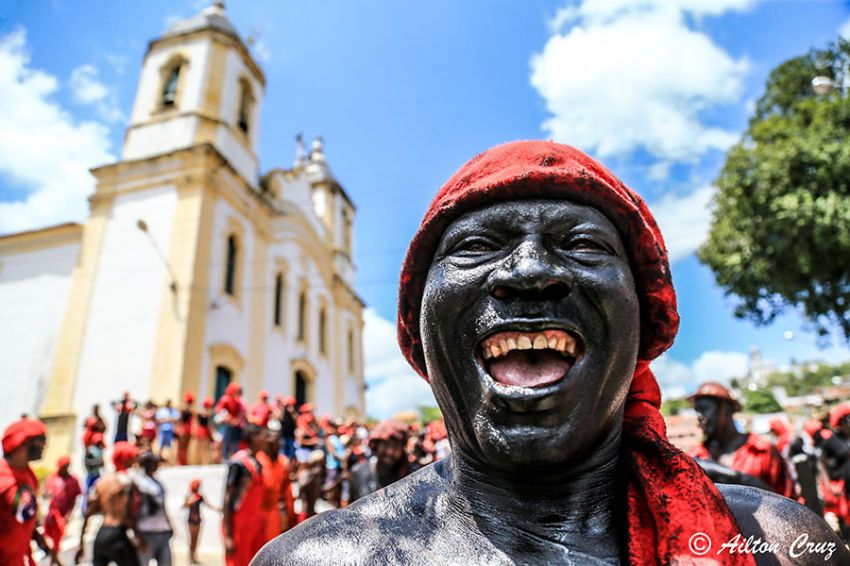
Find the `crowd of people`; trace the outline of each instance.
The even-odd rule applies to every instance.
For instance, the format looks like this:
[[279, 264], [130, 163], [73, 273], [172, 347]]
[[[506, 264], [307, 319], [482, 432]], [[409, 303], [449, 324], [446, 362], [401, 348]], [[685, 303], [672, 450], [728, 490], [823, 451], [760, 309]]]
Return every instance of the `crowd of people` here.
[[[296, 405], [294, 398], [278, 396], [272, 403], [266, 391], [248, 408], [235, 384], [216, 403], [204, 402], [202, 411], [194, 412], [192, 394], [186, 394], [182, 409], [173, 409], [168, 401], [160, 408], [152, 403], [136, 404], [128, 394], [114, 404], [116, 419], [109, 467], [104, 464], [106, 424], [96, 406], [84, 424], [86, 478], [82, 486], [71, 472], [71, 458], [62, 456], [41, 487], [27, 463], [41, 458], [47, 430], [40, 421], [24, 417], [3, 432], [3, 458], [0, 473], [0, 564], [25, 564], [33, 541], [57, 564], [65, 528], [81, 495], [83, 521], [76, 561], [83, 559], [89, 518], [98, 513], [104, 520], [93, 541], [93, 564], [171, 564], [171, 541], [175, 528], [166, 509], [166, 492], [156, 473], [162, 465], [221, 462], [227, 464], [224, 497], [204, 494], [201, 479], [192, 480], [184, 501], [189, 560], [195, 564], [204, 505], [220, 514], [226, 565], [246, 565], [265, 543], [317, 513], [317, 505], [341, 508], [448, 455], [450, 449], [444, 422], [440, 418], [424, 426], [393, 420], [370, 423], [314, 415], [311, 404]], [[790, 419], [772, 419], [770, 438], [740, 430], [733, 416], [742, 406], [724, 385], [706, 382], [691, 397], [704, 440], [689, 452], [716, 483], [733, 483], [766, 489], [796, 500], [823, 516], [844, 540], [850, 542], [850, 402], [841, 403], [821, 417], [807, 420], [797, 433]], [[132, 423], [134, 415], [142, 420], [134, 431]], [[39, 490], [44, 510], [39, 512]]]
[[[231, 385], [216, 404], [207, 399], [199, 413], [193, 410], [194, 396], [187, 394], [181, 409], [174, 409], [169, 401], [158, 407], [153, 403], [138, 404], [127, 394], [114, 404], [115, 428], [111, 446], [107, 445], [107, 425], [97, 405], [85, 421], [83, 433], [85, 478], [82, 485], [71, 472], [71, 459], [65, 455], [56, 462], [56, 471], [47, 478], [41, 491], [43, 512], [39, 512], [39, 484], [27, 463], [41, 458], [46, 431], [40, 420], [24, 418], [9, 427], [3, 437], [4, 460], [0, 472], [1, 504], [11, 507], [0, 511], [0, 564], [25, 564], [31, 552], [31, 538], [57, 564], [66, 525], [81, 498], [82, 526], [75, 563], [85, 558], [89, 519], [96, 514], [104, 519], [93, 541], [91, 559], [94, 564], [172, 564], [171, 544], [175, 526], [166, 508], [166, 489], [156, 473], [164, 465], [225, 463], [227, 467], [224, 495], [204, 493], [201, 478], [192, 480], [185, 498], [186, 529], [190, 562], [196, 563], [203, 505], [219, 513], [226, 565], [246, 565], [266, 542], [317, 513], [318, 505], [341, 508], [449, 454], [446, 427], [440, 419], [423, 426], [395, 420], [367, 423], [315, 415], [311, 403], [296, 405], [294, 398], [277, 396], [273, 403], [264, 391], [250, 407], [243, 401], [239, 385]], [[5, 544], [11, 535], [24, 542], [16, 546]], [[15, 529], [7, 529], [4, 520], [15, 516]]]
[[798, 432], [791, 419], [776, 416], [770, 420], [770, 438], [739, 430], [732, 416], [743, 408], [739, 402], [726, 387], [718, 383], [703, 383], [689, 399], [693, 404], [703, 436], [703, 442], [689, 452], [716, 483], [739, 484], [769, 490], [798, 501], [825, 518], [827, 522], [846, 542], [850, 544], [850, 402], [841, 402], [830, 410], [803, 420]]

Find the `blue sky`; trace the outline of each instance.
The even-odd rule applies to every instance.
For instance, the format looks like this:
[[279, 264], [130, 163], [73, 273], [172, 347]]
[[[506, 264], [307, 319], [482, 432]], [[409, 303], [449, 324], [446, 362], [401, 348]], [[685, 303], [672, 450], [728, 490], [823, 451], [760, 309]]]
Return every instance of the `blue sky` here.
[[[292, 163], [295, 133], [324, 135], [329, 163], [358, 206], [355, 241], [359, 291], [368, 305], [366, 345], [370, 411], [379, 417], [429, 400], [427, 387], [406, 368], [393, 341], [397, 276], [403, 252], [434, 192], [453, 171], [475, 153], [503, 141], [525, 138], [554, 138], [593, 153], [650, 201], [669, 243], [683, 322], [675, 347], [654, 366], [668, 395], [691, 391], [701, 379], [731, 377], [746, 370], [746, 353], [755, 345], [776, 365], [786, 366], [791, 358], [840, 360], [850, 357], [846, 344], [820, 349], [793, 313], [764, 329], [732, 317], [731, 305], [693, 254], [707, 231], [712, 182], [721, 166], [725, 148], [739, 137], [770, 70], [785, 59], [823, 45], [850, 28], [850, 3], [834, 1], [664, 0], [506, 1], [360, 1], [286, 2], [230, 0], [227, 13], [244, 37], [253, 36], [255, 53], [267, 76], [259, 152], [262, 170]], [[198, 0], [125, 2], [7, 0], [0, 5], [0, 152], [0, 232], [83, 218], [93, 182], [85, 168], [113, 160], [119, 152], [146, 43], [178, 18], [188, 17], [207, 4]], [[788, 329], [796, 333], [793, 341], [782, 338]]]

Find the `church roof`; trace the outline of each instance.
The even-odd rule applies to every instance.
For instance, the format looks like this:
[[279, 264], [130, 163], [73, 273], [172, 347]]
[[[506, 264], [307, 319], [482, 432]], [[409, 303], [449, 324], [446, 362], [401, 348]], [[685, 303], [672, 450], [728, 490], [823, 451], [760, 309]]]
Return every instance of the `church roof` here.
[[240, 39], [236, 30], [227, 16], [223, 0], [217, 0], [197, 14], [189, 18], [177, 22], [170, 27], [162, 37], [168, 37], [176, 35], [180, 35], [204, 29], [213, 29], [221, 31]]

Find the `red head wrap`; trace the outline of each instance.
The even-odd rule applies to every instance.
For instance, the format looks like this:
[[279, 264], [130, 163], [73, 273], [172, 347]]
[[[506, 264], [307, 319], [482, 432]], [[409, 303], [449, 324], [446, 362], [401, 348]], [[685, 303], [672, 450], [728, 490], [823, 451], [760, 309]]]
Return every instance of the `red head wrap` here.
[[60, 469], [66, 466], [70, 466], [71, 460], [69, 456], [65, 455], [58, 458], [56, 463], [57, 469]]
[[193, 493], [197, 493], [199, 491], [201, 484], [201, 480], [197, 478], [191, 480], [189, 487], [190, 489]]
[[293, 406], [297, 403], [295, 397], [291, 396], [286, 396], [288, 397], [283, 398], [283, 405], [286, 406]]
[[850, 402], [845, 401], [835, 406], [830, 412], [829, 419], [830, 425], [833, 429], [839, 426], [841, 422], [844, 417], [850, 415]]
[[261, 390], [258, 395], [258, 398], [262, 400], [266, 400], [268, 399], [270, 394], [267, 390]]
[[203, 405], [203, 407], [208, 409], [213, 407], [214, 405], [214, 401], [212, 398], [208, 397], [204, 400]]
[[113, 464], [118, 472], [126, 470], [132, 460], [138, 456], [139, 450], [135, 445], [125, 441], [119, 441], [114, 444], [112, 458]]
[[[445, 228], [464, 213], [500, 201], [516, 199], [555, 198], [592, 206], [604, 213], [617, 228], [629, 258], [639, 300], [642, 324], [639, 355], [626, 404], [622, 447], [626, 469], [627, 492], [628, 548], [631, 564], [683, 563], [696, 557], [687, 544], [690, 535], [682, 531], [685, 524], [689, 533], [704, 532], [711, 538], [714, 549], [740, 532], [721, 494], [695, 462], [667, 441], [665, 424], [660, 412], [661, 393], [648, 364], [672, 345], [679, 321], [664, 241], [646, 203], [598, 162], [572, 147], [551, 142], [525, 141], [500, 145], [477, 156], [461, 168], [438, 192], [411, 242], [402, 267], [399, 295], [398, 338], [403, 353], [415, 370], [428, 380], [421, 344], [419, 317], [425, 279]], [[751, 555], [724, 556], [725, 564], [754, 564]]]
[[186, 392], [184, 395], [184, 402], [187, 404], [191, 404], [194, 402], [195, 398], [193, 393], [191, 392]]
[[47, 434], [45, 426], [40, 420], [25, 417], [10, 424], [5, 430], [2, 437], [2, 445], [3, 453], [7, 455], [27, 442], [30, 439]]
[[301, 413], [305, 413], [312, 412], [313, 410], [313, 405], [310, 403], [305, 403], [301, 405], [300, 410]]

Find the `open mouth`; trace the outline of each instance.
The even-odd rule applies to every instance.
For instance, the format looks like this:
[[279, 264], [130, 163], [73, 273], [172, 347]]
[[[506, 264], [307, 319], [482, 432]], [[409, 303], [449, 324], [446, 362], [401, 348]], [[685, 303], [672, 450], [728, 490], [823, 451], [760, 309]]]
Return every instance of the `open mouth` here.
[[578, 338], [564, 330], [558, 329], [548, 329], [534, 332], [504, 331], [491, 335], [480, 343], [479, 350], [485, 371], [499, 384], [531, 388], [543, 387], [554, 383], [564, 378], [582, 355], [582, 345]]

